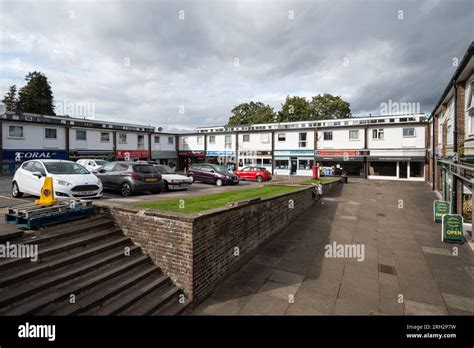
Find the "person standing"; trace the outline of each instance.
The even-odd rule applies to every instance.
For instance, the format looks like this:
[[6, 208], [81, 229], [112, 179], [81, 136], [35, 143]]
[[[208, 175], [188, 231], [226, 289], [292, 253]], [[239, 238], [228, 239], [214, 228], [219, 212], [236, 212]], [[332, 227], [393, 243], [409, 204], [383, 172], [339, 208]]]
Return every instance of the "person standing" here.
[[317, 201], [318, 199], [321, 203], [321, 205], [323, 205], [325, 204], [323, 198], [323, 185], [319, 182], [317, 185], [316, 189], [317, 191]]

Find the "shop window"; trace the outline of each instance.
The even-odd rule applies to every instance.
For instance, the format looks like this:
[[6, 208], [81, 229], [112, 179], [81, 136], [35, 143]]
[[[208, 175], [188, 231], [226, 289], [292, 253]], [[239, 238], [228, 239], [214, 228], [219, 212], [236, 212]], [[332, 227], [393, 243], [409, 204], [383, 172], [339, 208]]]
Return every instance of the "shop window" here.
[[48, 139], [57, 139], [57, 129], [47, 128], [45, 128], [45, 138]]
[[298, 170], [311, 170], [313, 166], [313, 160], [299, 160]]
[[255, 161], [255, 165], [260, 166], [262, 165], [262, 159], [260, 158], [256, 158]]
[[286, 134], [284, 133], [279, 133], [277, 137], [277, 138], [279, 142], [283, 142], [286, 141]]
[[349, 133], [349, 140], [358, 140], [359, 138], [359, 130], [350, 130]]
[[472, 191], [470, 187], [464, 184], [463, 185], [463, 197], [462, 214], [464, 221], [464, 223], [472, 223]]
[[419, 178], [424, 177], [424, 163], [422, 162], [410, 162], [410, 177], [415, 178]]
[[23, 138], [23, 126], [9, 126], [8, 131], [9, 129], [9, 137], [19, 138]]
[[395, 162], [370, 162], [369, 171], [369, 175], [378, 176], [391, 176], [396, 177], [397, 175], [397, 163]]
[[323, 139], [326, 141], [332, 141], [333, 139], [333, 132], [331, 131], [325, 131], [323, 134]]
[[155, 136], [154, 139], [154, 143], [156, 144], [160, 144], [160, 136]]
[[272, 162], [271, 164], [271, 159], [264, 158], [263, 161], [263, 165], [266, 166], [271, 166]]
[[276, 168], [279, 169], [288, 169], [289, 167], [289, 161], [287, 160], [276, 160]]
[[83, 140], [83, 141], [87, 140], [86, 131], [84, 130], [76, 130], [76, 140]]
[[250, 158], [245, 158], [244, 160], [244, 164], [247, 165], [252, 165], [252, 159]]
[[110, 133], [108, 132], [101, 132], [101, 142], [106, 142], [106, 143], [110, 142]]
[[307, 144], [307, 133], [299, 133], [299, 147], [301, 148], [305, 148]]
[[375, 139], [383, 140], [384, 138], [384, 129], [373, 129], [372, 132], [372, 138]]
[[137, 135], [137, 149], [144, 149], [144, 135]]
[[169, 138], [168, 136], [168, 143], [169, 145], [173, 145], [174, 143], [174, 137], [170, 136]]
[[411, 127], [409, 128], [403, 128], [403, 137], [414, 137], [415, 135], [415, 128]]
[[215, 135], [210, 135], [209, 138], [209, 144], [215, 144]]
[[127, 134], [125, 133], [119, 133], [119, 143], [125, 144], [126, 142], [127, 144]]

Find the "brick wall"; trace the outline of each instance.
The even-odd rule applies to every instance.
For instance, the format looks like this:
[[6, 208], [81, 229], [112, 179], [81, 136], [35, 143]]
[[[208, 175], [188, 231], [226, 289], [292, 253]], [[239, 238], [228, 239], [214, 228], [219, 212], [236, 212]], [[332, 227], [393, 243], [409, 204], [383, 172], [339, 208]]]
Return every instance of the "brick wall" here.
[[[238, 269], [253, 256], [271, 239], [314, 204], [310, 186], [298, 191], [248, 204], [230, 208], [226, 207], [214, 210], [206, 214], [192, 214], [188, 215], [104, 206], [98, 208], [100, 212], [113, 219], [126, 235], [143, 248], [160, 268], [175, 282], [196, 305], [203, 300], [226, 278]], [[323, 185], [325, 194], [331, 194], [340, 183], [339, 182]]]

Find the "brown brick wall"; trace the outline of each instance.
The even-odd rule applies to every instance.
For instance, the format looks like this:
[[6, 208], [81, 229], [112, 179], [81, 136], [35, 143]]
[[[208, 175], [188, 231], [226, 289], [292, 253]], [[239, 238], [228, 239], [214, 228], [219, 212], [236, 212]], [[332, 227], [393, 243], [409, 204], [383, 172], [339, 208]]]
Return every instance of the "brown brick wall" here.
[[458, 150], [459, 154], [458, 158], [460, 158], [463, 145], [464, 145], [465, 131], [465, 95], [464, 82], [460, 83], [457, 83], [456, 106], [455, 105], [457, 116], [457, 138]]
[[[279, 233], [313, 204], [310, 186], [309, 187], [303, 190], [245, 205], [229, 208], [223, 208], [204, 215], [193, 215], [187, 216], [142, 210], [107, 207], [99, 207], [99, 211], [112, 218], [128, 237], [143, 248], [160, 268], [175, 282], [196, 305], [203, 300], [226, 278], [234, 272], [259, 251], [268, 241]], [[325, 186], [325, 194], [330, 194], [340, 183], [336, 182]], [[234, 254], [238, 247], [238, 255]]]

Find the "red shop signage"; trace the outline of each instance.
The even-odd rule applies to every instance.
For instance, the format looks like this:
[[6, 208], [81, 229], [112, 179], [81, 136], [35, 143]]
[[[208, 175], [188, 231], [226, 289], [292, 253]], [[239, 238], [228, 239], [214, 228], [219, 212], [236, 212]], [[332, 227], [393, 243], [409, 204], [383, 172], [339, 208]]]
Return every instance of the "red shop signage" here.
[[146, 150], [118, 150], [120, 151], [116, 151], [116, 158], [149, 158], [150, 156], [150, 152]]
[[178, 154], [178, 156], [193, 157], [204, 157], [204, 151], [180, 151]]

